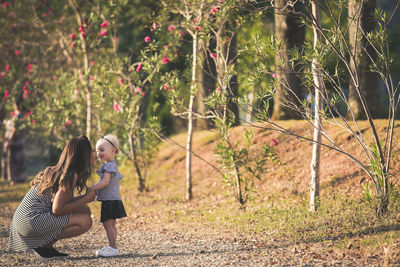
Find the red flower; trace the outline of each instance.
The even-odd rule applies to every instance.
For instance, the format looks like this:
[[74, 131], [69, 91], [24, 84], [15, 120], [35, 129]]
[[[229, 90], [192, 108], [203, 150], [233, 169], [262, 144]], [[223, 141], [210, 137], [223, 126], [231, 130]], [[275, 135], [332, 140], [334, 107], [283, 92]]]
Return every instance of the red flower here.
[[273, 146], [277, 146], [279, 143], [279, 141], [277, 139], [273, 138], [270, 139]]
[[33, 111], [31, 110], [26, 114], [29, 116], [33, 114]]
[[86, 36], [86, 32], [81, 32], [82, 39], [83, 38], [87, 37]]
[[3, 5], [4, 8], [7, 8], [8, 4], [7, 2], [4, 2]]
[[69, 127], [72, 123], [73, 122], [72, 119], [68, 119], [67, 117], [65, 124], [65, 127]]
[[148, 36], [147, 35], [144, 39], [144, 40], [146, 43], [150, 42], [150, 37]]
[[216, 54], [214, 53], [210, 53], [210, 57], [214, 59], [216, 59]]
[[167, 64], [169, 62], [169, 58], [165, 56], [164, 56], [162, 60], [163, 65], [164, 64]]
[[195, 30], [201, 31], [203, 29], [201, 28], [203, 27], [199, 26], [194, 27], [197, 29]]
[[83, 25], [79, 27], [81, 28], [78, 29], [79, 32], [84, 32], [85, 30]]
[[5, 72], [8, 72], [10, 68], [9, 64], [7, 64], [5, 68]]
[[155, 24], [154, 22], [152, 25], [153, 30], [156, 30], [157, 26], [156, 22]]
[[212, 14], [214, 14], [218, 11], [218, 7], [214, 7], [211, 11]]
[[72, 41], [73, 39], [74, 41], [75, 35], [73, 32], [70, 36], [70, 40]]
[[15, 52], [16, 57], [17, 56], [21, 55], [20, 54], [20, 53], [17, 49]]
[[34, 118], [32, 121], [32, 124], [36, 124], [36, 120]]
[[28, 81], [27, 80], [25, 84], [28, 86], [30, 85], [30, 82]]
[[180, 29], [178, 32], [181, 38], [182, 37], [184, 36], [184, 35], [182, 31]]
[[101, 28], [105, 28], [108, 27], [108, 22], [109, 24], [108, 20], [106, 20], [101, 24]]
[[169, 83], [168, 82], [164, 85], [164, 88], [167, 92], [169, 89]]
[[11, 112], [10, 115], [12, 117], [16, 116], [15, 115], [15, 112]]
[[27, 68], [30, 72], [32, 69], [32, 64], [28, 64]]
[[168, 31], [171, 31], [176, 29], [176, 26], [175, 25], [171, 25], [169, 26], [168, 27]]
[[123, 85], [124, 83], [122, 78], [119, 78], [118, 81], [120, 85]]
[[107, 30], [105, 30], [101, 32], [100, 35], [102, 36], [106, 36], [107, 34]]
[[7, 89], [4, 93], [4, 95], [3, 100], [7, 99], [9, 95], [9, 91]]
[[0, 73], [0, 78], [4, 77], [6, 75], [6, 71], [5, 73], [4, 71]]
[[137, 66], [136, 71], [139, 72], [140, 71], [142, 67], [142, 63], [139, 63]]

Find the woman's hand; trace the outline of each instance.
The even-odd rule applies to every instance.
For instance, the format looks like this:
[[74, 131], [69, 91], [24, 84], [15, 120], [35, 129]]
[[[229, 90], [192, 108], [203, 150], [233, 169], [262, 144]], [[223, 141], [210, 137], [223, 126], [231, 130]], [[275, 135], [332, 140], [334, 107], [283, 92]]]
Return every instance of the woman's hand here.
[[96, 196], [96, 191], [95, 191], [90, 188], [86, 191], [86, 193], [84, 197], [87, 199], [88, 203], [91, 202], [93, 202], [95, 200]]

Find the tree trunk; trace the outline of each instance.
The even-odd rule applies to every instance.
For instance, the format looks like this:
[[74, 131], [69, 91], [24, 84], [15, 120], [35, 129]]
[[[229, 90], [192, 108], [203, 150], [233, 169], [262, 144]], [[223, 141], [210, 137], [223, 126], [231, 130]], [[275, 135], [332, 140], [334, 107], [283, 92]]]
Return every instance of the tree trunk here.
[[197, 46], [198, 42], [197, 37], [197, 33], [194, 33], [192, 37], [193, 37], [193, 49], [192, 54], [193, 52], [192, 67], [192, 78], [191, 82], [190, 95], [188, 111], [188, 128], [186, 148], [186, 199], [190, 201], [193, 197], [192, 190], [192, 173], [191, 169], [192, 153], [192, 149], [193, 127], [193, 115], [194, 103], [196, 92], [196, 72], [197, 66], [198, 48]]
[[[88, 76], [89, 74], [89, 62], [88, 51], [86, 42], [85, 38], [81, 34], [80, 37], [83, 57], [84, 72], [85, 76], [82, 80], [84, 84], [85, 88], [86, 98], [85, 96], [86, 104], [86, 136], [90, 139], [91, 135], [91, 131], [92, 125], [91, 126], [92, 118], [92, 108], [91, 95], [92, 91], [89, 78]], [[83, 21], [78, 9], [73, 0], [69, 0], [69, 3], [72, 9], [74, 10], [78, 26], [82, 26], [83, 25]]]
[[[205, 116], [206, 112], [206, 108], [205, 101], [207, 89], [206, 81], [207, 77], [207, 54], [204, 46], [205, 44], [203, 40], [198, 40], [198, 59], [199, 63], [197, 67], [196, 76], [196, 80], [198, 91], [197, 89], [196, 106], [196, 113], [201, 114], [199, 115]], [[199, 127], [201, 129], [208, 129], [210, 124], [205, 118], [197, 118], [196, 121], [196, 127]], [[215, 85], [215, 81], [212, 86], [213, 88]]]
[[[301, 81], [297, 74], [299, 68], [291, 69], [289, 50], [295, 48], [301, 48], [303, 44], [305, 36], [305, 29], [298, 20], [299, 18], [289, 13], [289, 11], [283, 8], [288, 4], [288, 0], [276, 0], [274, 5], [275, 9], [274, 20], [275, 18], [275, 35], [277, 40], [282, 42], [282, 46], [280, 47], [280, 51], [276, 54], [275, 61], [277, 78], [279, 82], [276, 88], [272, 118], [277, 120], [296, 119], [300, 118], [299, 114], [287, 106], [287, 103], [295, 104], [299, 102], [296, 98], [296, 96], [301, 100], [304, 98], [302, 94]], [[300, 2], [295, 5], [295, 10], [301, 9]]]
[[378, 74], [369, 71], [368, 69], [371, 64], [371, 58], [376, 60], [376, 53], [366, 39], [362, 31], [367, 34], [375, 29], [376, 23], [373, 13], [376, 7], [376, 0], [358, 1], [360, 0], [349, 0], [348, 4], [349, 22], [350, 20], [349, 31], [349, 42], [352, 53], [350, 61], [351, 71], [359, 78], [355, 81], [351, 80], [349, 86], [349, 97], [348, 95], [349, 109], [346, 116], [349, 118], [362, 119], [366, 119], [366, 115], [363, 109], [360, 98], [357, 92], [358, 88], [365, 98], [372, 117], [374, 118], [379, 117], [381, 113], [380, 109], [379, 78]]
[[[309, 210], [313, 212], [318, 208], [319, 204], [320, 178], [320, 153], [321, 149], [320, 145], [321, 139], [321, 123], [320, 111], [322, 108], [322, 91], [324, 90], [324, 86], [321, 71], [321, 69], [318, 61], [315, 57], [312, 61], [312, 71], [314, 87], [315, 91], [314, 130], [312, 155], [312, 159], [310, 167], [311, 169], [310, 199], [310, 205]], [[315, 20], [313, 24], [314, 44], [314, 48], [316, 48], [321, 39], [320, 34], [316, 26], [320, 24], [320, 17], [318, 4], [318, 0], [312, 0], [312, 13]]]

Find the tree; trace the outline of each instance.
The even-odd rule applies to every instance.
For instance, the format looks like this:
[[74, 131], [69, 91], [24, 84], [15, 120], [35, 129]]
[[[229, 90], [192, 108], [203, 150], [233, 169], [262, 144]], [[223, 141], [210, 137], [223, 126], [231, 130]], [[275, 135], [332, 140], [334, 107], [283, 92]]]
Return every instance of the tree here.
[[[370, 67], [372, 71], [378, 74], [383, 81], [388, 95], [388, 103], [387, 126], [382, 134], [378, 132], [365, 97], [359, 87], [355, 87], [368, 123], [368, 131], [361, 130], [358, 120], [353, 117], [349, 119], [339, 111], [339, 104], [344, 105], [353, 112], [342, 85], [344, 76], [348, 75], [354, 84], [360, 83], [360, 76], [351, 69], [351, 61], [355, 61], [353, 57], [348, 58], [349, 48], [346, 36], [346, 27], [342, 28], [344, 8], [343, 3], [335, 3], [335, 9], [330, 1], [323, 1], [324, 10], [332, 20], [333, 24], [328, 28], [321, 23], [317, 23], [316, 19], [308, 2], [303, 0], [305, 12], [298, 13], [311, 28], [313, 24], [321, 35], [320, 45], [316, 48], [307, 42], [304, 53], [292, 59], [293, 65], [296, 60], [301, 60], [305, 68], [303, 81], [311, 96], [313, 85], [313, 63], [316, 58], [320, 67], [323, 80], [329, 89], [320, 92], [325, 106], [320, 111], [322, 123], [319, 124], [322, 137], [320, 142], [312, 139], [311, 137], [295, 133], [273, 121], [265, 110], [256, 114], [259, 120], [265, 122], [273, 129], [277, 131], [311, 143], [317, 143], [324, 147], [344, 154], [362, 169], [369, 179], [369, 182], [365, 184], [365, 194], [378, 215], [384, 215], [387, 211], [394, 184], [390, 173], [394, 130], [395, 117], [399, 102], [398, 92], [400, 83], [394, 84], [391, 69], [391, 60], [386, 30], [392, 14], [386, 15], [381, 11], [376, 11], [375, 14], [379, 25], [378, 29], [363, 36], [379, 57], [375, 60], [370, 56], [371, 62]], [[363, 153], [363, 157], [359, 157], [350, 151], [345, 151], [341, 146], [325, 129], [324, 122], [347, 130], [349, 134], [356, 142]], [[316, 100], [312, 98], [303, 101], [301, 106], [296, 106], [297, 102], [288, 104], [300, 115], [310, 123], [312, 131], [317, 126], [313, 121], [317, 120], [316, 116], [319, 112], [313, 112], [313, 106]], [[273, 88], [269, 87], [259, 94], [267, 110], [270, 99], [265, 97], [274, 93]], [[274, 45], [257, 43], [256, 51], [265, 51]], [[261, 64], [256, 66], [260, 73], [271, 73], [267, 66]], [[328, 63], [335, 65], [334, 69], [327, 68]], [[370, 191], [370, 184], [374, 187], [375, 194]], [[292, 89], [285, 83], [287, 90]]]
[[[301, 11], [301, 3], [296, 1], [292, 6], [292, 1], [288, 0], [279, 0], [274, 2], [275, 36], [276, 40], [279, 44], [279, 50], [276, 54], [275, 60], [277, 79], [283, 82], [278, 83], [276, 89], [272, 118], [277, 120], [282, 119], [294, 119], [299, 118], [298, 114], [291, 108], [287, 105], [294, 104], [299, 101], [297, 100], [303, 98], [301, 83], [299, 76], [299, 68], [297, 64], [292, 65], [290, 64], [291, 50], [296, 49], [300, 50], [304, 41], [305, 32], [305, 28], [300, 22], [300, 18], [295, 12]], [[294, 12], [288, 12], [293, 5]], [[291, 88], [289, 91], [287, 87]]]
[[[353, 73], [359, 77], [359, 83], [350, 82], [349, 87], [349, 104], [351, 108], [348, 112], [347, 116], [349, 117], [353, 116], [360, 119], [366, 119], [366, 115], [363, 110], [361, 101], [358, 95], [358, 91], [362, 92], [370, 111], [372, 117], [375, 118], [381, 114], [380, 106], [379, 77], [377, 73], [370, 71], [370, 65], [377, 59], [376, 52], [371, 44], [366, 40], [366, 36], [374, 31], [376, 27], [376, 20], [373, 14], [376, 8], [376, 0], [359, 1], [357, 0], [349, 0], [348, 4], [349, 26], [349, 53], [351, 58], [350, 65]], [[361, 89], [357, 91], [356, 86]]]

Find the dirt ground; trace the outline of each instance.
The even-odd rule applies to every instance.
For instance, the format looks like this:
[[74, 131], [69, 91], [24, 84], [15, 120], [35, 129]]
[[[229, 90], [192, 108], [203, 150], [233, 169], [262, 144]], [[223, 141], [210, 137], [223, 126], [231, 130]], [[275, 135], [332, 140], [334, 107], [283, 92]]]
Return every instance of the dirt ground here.
[[[133, 202], [128, 217], [118, 222], [120, 256], [111, 258], [97, 258], [94, 251], [107, 244], [105, 233], [98, 219], [98, 214], [93, 214], [93, 225], [89, 232], [78, 237], [57, 242], [55, 246], [59, 250], [70, 254], [69, 258], [45, 262], [31, 252], [17, 253], [7, 253], [8, 228], [16, 206], [14, 202], [1, 203], [0, 214], [0, 266], [400, 266], [400, 255], [395, 254], [399, 251], [381, 247], [372, 253], [365, 253], [360, 249], [338, 249], [338, 241], [332, 240], [305, 243], [282, 239], [274, 239], [271, 233], [243, 234], [223, 227], [210, 227], [200, 224], [177, 224], [171, 221], [167, 224], [158, 218], [169, 215], [166, 213], [151, 213], [147, 218], [134, 210], [143, 203], [132, 201], [136, 195], [131, 192], [131, 187], [122, 190], [125, 199]], [[309, 181], [309, 163], [311, 146], [283, 135], [271, 132], [261, 128], [254, 128], [254, 142], [258, 144], [270, 143], [273, 137], [280, 142], [275, 148], [285, 167], [271, 166], [257, 185], [258, 197], [266, 201], [273, 195], [287, 196], [307, 194]], [[182, 209], [194, 209], [198, 200], [218, 201], [224, 198], [224, 189], [219, 175], [208, 163], [217, 165], [214, 152], [215, 138], [204, 132], [195, 133], [194, 151], [209, 163], [193, 157], [193, 181], [195, 200], [191, 205], [182, 204]], [[327, 149], [322, 149], [321, 178], [322, 197], [335, 191], [350, 197], [359, 197], [362, 192], [360, 182], [364, 176], [358, 167], [346, 157]], [[185, 152], [171, 142], [163, 145], [153, 165], [148, 177], [162, 175], [163, 183], [152, 182], [152, 192], [157, 199], [172, 198], [176, 195], [184, 195], [181, 185], [185, 183]], [[353, 154], [359, 155], [354, 139], [345, 131], [331, 133], [341, 145]], [[239, 139], [243, 134], [243, 129], [238, 128], [231, 133], [233, 139]], [[309, 134], [305, 126], [297, 124], [293, 131]], [[392, 166], [396, 176], [400, 168], [397, 155]], [[185, 144], [185, 135], [174, 137], [174, 142]], [[400, 146], [396, 139], [394, 153], [399, 154]], [[151, 204], [147, 203], [147, 208], [151, 210]]]

